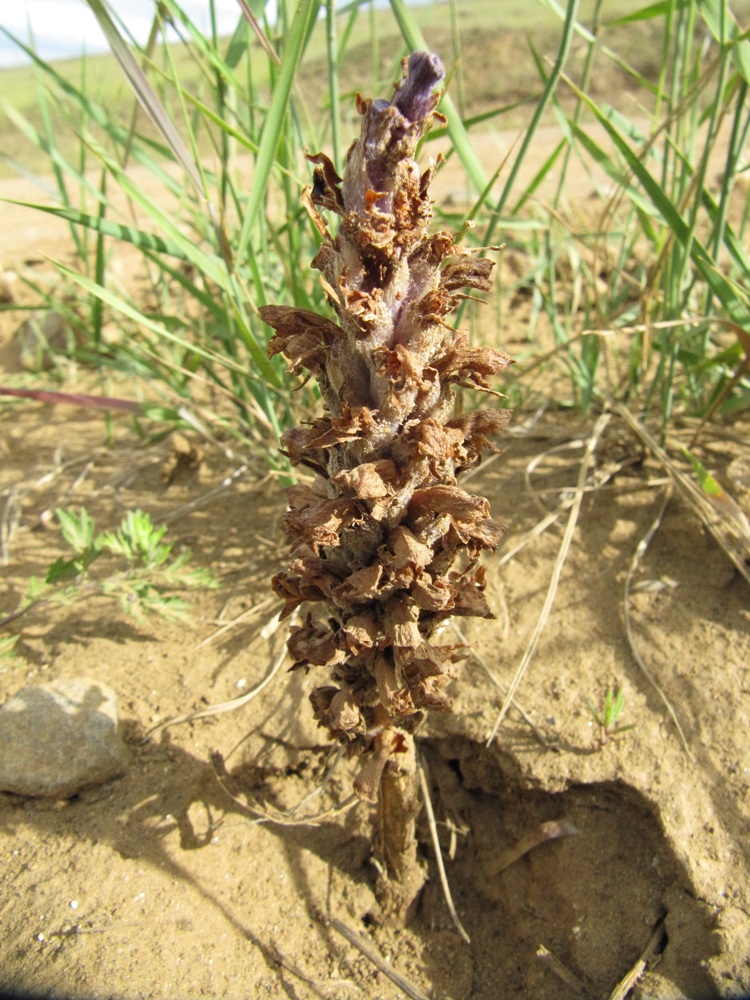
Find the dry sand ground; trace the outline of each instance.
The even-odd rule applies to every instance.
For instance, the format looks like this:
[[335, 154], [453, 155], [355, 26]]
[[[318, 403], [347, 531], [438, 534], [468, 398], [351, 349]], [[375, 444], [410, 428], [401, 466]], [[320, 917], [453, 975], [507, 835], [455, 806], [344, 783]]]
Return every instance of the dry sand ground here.
[[[343, 764], [308, 811], [332, 811], [314, 825], [260, 823], [252, 806], [278, 811], [301, 800], [319, 784], [331, 757], [306, 703], [311, 679], [281, 671], [259, 697], [233, 712], [163, 730], [144, 743], [144, 733], [171, 717], [240, 696], [267, 676], [283, 647], [283, 630], [268, 629], [268, 579], [284, 562], [279, 525], [284, 497], [257, 460], [227, 488], [210, 493], [242, 463], [205, 444], [202, 464], [166, 485], [161, 473], [170, 443], [142, 444], [124, 418], [116, 418], [111, 442], [101, 419], [86, 412], [0, 403], [0, 494], [4, 511], [17, 510], [2, 572], [2, 609], [12, 609], [32, 573], [40, 573], [62, 550], [48, 511], [84, 503], [103, 528], [135, 506], [168, 519], [170, 536], [218, 574], [221, 589], [198, 597], [189, 628], [152, 619], [139, 628], [105, 603], [92, 602], [28, 621], [16, 657], [0, 676], [2, 700], [26, 684], [83, 674], [115, 688], [133, 760], [126, 776], [61, 803], [0, 795], [0, 977], [3, 986], [89, 997], [397, 998], [404, 995], [331, 925], [337, 919], [370, 940], [387, 963], [432, 997], [469, 1000], [574, 998], [576, 992], [538, 951], [543, 946], [596, 997], [608, 997], [638, 959], [663, 918], [657, 958], [630, 995], [650, 1000], [742, 996], [750, 992], [749, 710], [750, 700], [750, 617], [747, 585], [689, 508], [674, 498], [638, 571], [630, 604], [636, 639], [646, 666], [668, 697], [686, 735], [688, 754], [658, 693], [636, 664], [626, 638], [622, 596], [627, 569], [661, 502], [663, 471], [616, 418], [611, 421], [596, 452], [597, 469], [614, 473], [606, 485], [586, 494], [551, 616], [518, 699], [534, 726], [513, 710], [490, 748], [485, 745], [503, 696], [478, 659], [507, 687], [537, 622], [560, 544], [565, 516], [506, 563], [489, 562], [490, 595], [498, 620], [464, 625], [472, 653], [455, 688], [456, 714], [431, 722], [422, 739], [453, 897], [472, 944], [461, 942], [441, 897], [433, 851], [423, 830], [429, 879], [418, 916], [406, 931], [378, 924], [368, 852], [370, 818], [364, 804], [336, 813], [349, 794], [350, 773]], [[589, 426], [577, 419], [549, 415], [524, 431], [521, 415], [500, 456], [471, 480], [471, 488], [490, 497], [495, 516], [510, 523], [508, 552], [575, 483]], [[66, 251], [64, 229], [28, 211], [4, 207], [0, 255], [6, 270]], [[615, 677], [623, 686], [630, 732], [601, 746], [585, 700], [598, 704]], [[704, 461], [720, 476], [737, 457], [750, 459], [746, 425], [734, 424], [704, 437]], [[496, 858], [550, 818], [572, 822], [580, 835], [539, 846], [494, 876]], [[11, 336], [20, 316], [0, 315], [0, 360], [12, 372], [17, 352]], [[220, 750], [231, 776], [222, 783], [209, 758]], [[533, 493], [523, 477], [528, 462], [553, 448], [532, 475]], [[5, 182], [3, 193], [30, 195], [20, 182]]]

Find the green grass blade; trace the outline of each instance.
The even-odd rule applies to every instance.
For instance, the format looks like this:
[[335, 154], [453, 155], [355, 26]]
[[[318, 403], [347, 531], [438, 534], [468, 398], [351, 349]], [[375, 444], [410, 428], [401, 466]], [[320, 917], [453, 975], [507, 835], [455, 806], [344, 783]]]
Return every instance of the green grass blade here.
[[155, 234], [121, 223], [114, 222], [99, 215], [95, 216], [75, 209], [41, 204], [6, 198], [0, 198], [2, 202], [28, 208], [45, 213], [86, 228], [102, 235], [112, 237], [132, 245], [142, 250], [154, 251], [172, 256], [182, 260], [190, 259], [182, 247]]
[[224, 61], [230, 70], [235, 70], [247, 52], [250, 42], [250, 26], [246, 18], [240, 15], [235, 30], [230, 39], [225, 52]]
[[532, 117], [518, 153], [516, 156], [484, 236], [484, 241], [488, 246], [492, 241], [498, 218], [502, 215], [506, 203], [528, 152], [532, 145], [537, 128], [561, 77], [570, 48], [577, 19], [579, 0], [569, 0], [557, 53], [554, 65], [545, 83], [542, 94], [536, 105]]
[[722, 47], [731, 45], [731, 52], [734, 63], [738, 71], [746, 83], [750, 84], [750, 42], [747, 38], [742, 36], [735, 19], [725, 0], [697, 0], [698, 9], [704, 21], [715, 39]]
[[187, 351], [235, 372], [247, 375], [247, 369], [230, 358], [209, 350], [172, 333], [164, 323], [157, 322], [138, 310], [127, 300], [102, 287], [92, 280], [74, 271], [58, 261], [53, 262], [58, 271], [89, 294], [100, 298], [103, 303], [158, 336], [177, 345]]
[[[60, 152], [45, 139], [26, 117], [4, 102], [0, 102], [0, 110], [30, 142], [45, 152], [52, 164], [55, 174], [59, 177], [59, 172], [64, 172], [83, 186], [89, 196], [96, 200], [100, 197], [95, 186], [90, 183]], [[59, 196], [59, 180], [58, 182], [58, 198]]]
[[183, 140], [119, 31], [102, 0], [86, 0], [97, 20], [115, 56], [139, 101], [168, 144], [174, 155], [185, 171], [200, 196], [206, 197], [199, 173]]
[[585, 130], [572, 120], [567, 123], [573, 135], [593, 161], [611, 178], [626, 195], [632, 204], [644, 213], [654, 216], [656, 211], [650, 199], [646, 197], [635, 187], [629, 183], [630, 173], [619, 163], [613, 159], [610, 151], [606, 150], [593, 139]]
[[193, 23], [185, 12], [175, 0], [161, 0], [162, 14], [166, 13], [175, 24], [180, 23], [186, 28], [194, 49], [211, 69], [229, 86], [235, 89], [241, 88], [241, 84], [226, 61], [221, 56], [218, 50], [212, 43]]
[[[615, 50], [605, 44], [583, 25], [577, 21], [573, 25], [574, 32], [589, 45], [596, 45], [599, 51], [616, 65], [629, 77], [635, 81], [648, 92], [653, 94], [657, 93], [657, 85], [648, 77], [641, 74], [631, 65]], [[562, 20], [566, 20], [566, 10], [555, 0], [540, 0], [543, 4], [551, 10]]]
[[606, 22], [607, 26], [619, 26], [639, 22], [646, 20], [658, 20], [666, 17], [674, 6], [685, 6], [689, 0], [670, 0], [660, 0], [658, 2], [651, 4], [632, 13], [609, 19]]
[[589, 96], [583, 93], [568, 79], [568, 84], [587, 105], [605, 129], [619, 152], [655, 207], [682, 247], [688, 250], [694, 265], [703, 279], [725, 308], [729, 317], [738, 325], [745, 326], [750, 322], [750, 311], [739, 295], [737, 287], [720, 272], [699, 240], [693, 228], [689, 226], [676, 206], [668, 196], [661, 184], [649, 171], [609, 119]]
[[261, 134], [258, 154], [255, 164], [252, 186], [236, 251], [237, 259], [242, 260], [246, 256], [253, 231], [266, 198], [268, 184], [275, 161], [291, 98], [294, 83], [309, 37], [320, 7], [321, 0], [300, 0], [286, 39], [283, 57], [275, 83], [271, 103], [267, 113]]
[[[127, 139], [128, 131], [117, 124], [110, 113], [90, 98], [55, 69], [53, 65], [40, 58], [35, 51], [0, 25], [0, 31], [29, 58], [32, 63], [46, 75], [50, 83], [79, 107], [82, 117], [90, 118], [94, 122], [117, 144], [124, 144]], [[167, 148], [142, 137], [141, 142], [151, 147], [157, 155], [165, 155]]]
[[196, 95], [189, 93], [184, 93], [185, 99], [199, 112], [203, 118], [217, 126], [223, 134], [233, 139], [245, 149], [254, 154], [258, 152], [258, 144], [244, 133], [239, 127], [235, 127], [219, 114], [199, 99]]
[[532, 179], [527, 185], [524, 191], [518, 200], [513, 206], [512, 213], [514, 215], [518, 214], [524, 206], [533, 196], [538, 188], [545, 179], [559, 158], [561, 154], [568, 146], [567, 140], [562, 139], [555, 147], [540, 167]]
[[[98, 285], [103, 287], [105, 283], [106, 265], [104, 224], [108, 221], [105, 216], [107, 205], [106, 193], [107, 175], [106, 170], [101, 169], [100, 190], [101, 197], [96, 218], [98, 224], [96, 228], [95, 258], [94, 279]], [[101, 336], [103, 320], [103, 306], [100, 299], [96, 298], [92, 301], [91, 312], [91, 332], [95, 351], [99, 351], [101, 344]]]
[[325, 0], [326, 22], [326, 34], [331, 134], [334, 167], [339, 170], [339, 156], [341, 148], [340, 127], [340, 99], [339, 76], [340, 53], [337, 48], [336, 25], [336, 0]]

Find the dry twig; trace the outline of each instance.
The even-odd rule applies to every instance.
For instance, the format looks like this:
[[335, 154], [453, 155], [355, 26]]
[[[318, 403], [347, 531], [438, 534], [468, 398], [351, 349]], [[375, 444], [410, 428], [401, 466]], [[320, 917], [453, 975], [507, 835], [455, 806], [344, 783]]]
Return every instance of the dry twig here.
[[486, 869], [486, 875], [491, 878], [503, 871], [533, 849], [548, 841], [578, 835], [579, 831], [574, 825], [564, 820], [558, 821], [547, 821], [538, 825], [529, 833], [524, 836], [512, 847], [502, 852]]
[[[467, 637], [453, 619], [450, 623], [452, 629], [462, 643], [469, 647], [472, 658], [481, 666], [490, 680], [503, 696], [507, 695], [508, 688], [500, 682], [486, 661], [469, 643]], [[523, 707], [519, 704], [517, 700], [513, 699], [511, 704], [531, 729], [538, 741], [547, 749], [551, 749], [552, 745], [537, 726]]]
[[586, 984], [573, 973], [548, 949], [543, 945], [539, 945], [536, 954], [539, 959], [563, 982], [571, 988], [577, 995], [593, 999], [595, 995], [586, 985]]
[[215, 487], [172, 511], [160, 520], [160, 524], [168, 524], [184, 514], [203, 506], [219, 494], [240, 480], [250, 470], [247, 465], [243, 464], [226, 477]]
[[437, 829], [428, 786], [428, 769], [426, 759], [418, 749], [419, 779], [426, 812], [443, 894], [452, 920], [457, 929], [460, 936], [465, 943], [470, 944], [470, 938], [459, 918], [453, 902], [443, 862]]
[[274, 606], [275, 610], [274, 615], [278, 614], [279, 603], [272, 597], [268, 597], [250, 607], [228, 622], [222, 622], [216, 630], [197, 644], [195, 648], [199, 649], [211, 644], [215, 640], [237, 626], [245, 623], [250, 619], [268, 609], [269, 606]]
[[318, 825], [325, 820], [342, 814], [358, 803], [359, 799], [353, 793], [340, 805], [308, 816], [296, 817], [296, 812], [316, 795], [322, 792], [335, 768], [337, 760], [326, 775], [321, 785], [302, 799], [288, 810], [270, 810], [267, 806], [243, 801], [232, 790], [231, 785], [232, 777], [226, 769], [224, 758], [220, 752], [214, 750], [210, 755], [211, 766], [215, 777], [222, 789], [240, 808], [253, 816], [256, 823], [267, 822], [289, 827]]
[[660, 951], [665, 934], [666, 913], [658, 921], [642, 953], [634, 965], [617, 985], [610, 995], [609, 1000], [625, 1000], [626, 996], [642, 976], [650, 963]]
[[337, 918], [333, 917], [330, 921], [332, 927], [351, 944], [357, 948], [370, 962], [411, 1000], [430, 1000], [427, 996], [411, 984], [388, 964], [379, 954], [373, 945]]
[[589, 468], [595, 450], [602, 433], [610, 419], [610, 415], [605, 413], [597, 420], [587, 444], [580, 468], [575, 498], [572, 505], [566, 528], [553, 571], [551, 580], [542, 610], [533, 634], [511, 684], [492, 731], [487, 742], [488, 746], [492, 743], [512, 703], [513, 699], [530, 663], [554, 602], [561, 574], [572, 540], [580, 509]]

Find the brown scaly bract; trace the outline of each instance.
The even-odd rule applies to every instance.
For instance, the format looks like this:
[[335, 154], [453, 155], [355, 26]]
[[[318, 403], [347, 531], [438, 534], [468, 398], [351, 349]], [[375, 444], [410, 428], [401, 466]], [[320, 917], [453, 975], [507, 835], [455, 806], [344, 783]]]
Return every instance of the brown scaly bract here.
[[[421, 174], [412, 154], [431, 122], [444, 69], [437, 55], [416, 52], [408, 60], [392, 101], [356, 99], [362, 119], [361, 136], [348, 151], [343, 180], [323, 153], [309, 158], [316, 164], [313, 187], [304, 191], [305, 202], [324, 240], [314, 262], [339, 324], [303, 309], [265, 306], [261, 316], [275, 331], [268, 353], [284, 353], [293, 373], [309, 372], [319, 381], [326, 415], [284, 434], [281, 443], [294, 464], [305, 464], [318, 474], [312, 484], [292, 486], [284, 526], [294, 554], [291, 567], [272, 581], [287, 616], [304, 601], [318, 606], [291, 632], [288, 645], [296, 667], [329, 666], [332, 681], [311, 694], [316, 719], [353, 751], [366, 755], [355, 786], [361, 798], [376, 802], [383, 766], [403, 749], [428, 710], [450, 711], [451, 699], [445, 688], [457, 675], [462, 649], [434, 641], [438, 626], [452, 615], [490, 617], [480, 553], [498, 547], [505, 529], [490, 517], [488, 500], [469, 494], [455, 484], [458, 473], [479, 463], [490, 436], [507, 425], [508, 411], [481, 410], [452, 417], [455, 385], [488, 389], [487, 380], [511, 362], [500, 350], [470, 346], [467, 335], [446, 324], [466, 288], [488, 290], [492, 263], [455, 244], [452, 233], [428, 231], [433, 209], [428, 193], [435, 165]], [[318, 209], [336, 212], [342, 219], [333, 239]]]

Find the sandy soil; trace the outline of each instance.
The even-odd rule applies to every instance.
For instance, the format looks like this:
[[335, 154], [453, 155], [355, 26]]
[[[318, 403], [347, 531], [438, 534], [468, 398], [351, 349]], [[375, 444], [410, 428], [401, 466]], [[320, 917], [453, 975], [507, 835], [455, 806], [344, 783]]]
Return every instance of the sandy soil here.
[[[285, 499], [258, 459], [247, 464], [202, 441], [203, 463], [166, 483], [161, 473], [171, 442], [143, 443], [124, 418], [115, 417], [109, 439], [102, 420], [82, 411], [0, 403], [0, 471], [5, 555], [0, 606], [12, 610], [32, 573], [40, 573], [63, 550], [50, 511], [84, 503], [101, 527], [113, 527], [128, 508], [145, 508], [220, 579], [220, 590], [196, 597], [190, 627], [150, 619], [140, 628], [106, 603], [91, 601], [27, 621], [16, 656], [0, 675], [2, 701], [26, 684], [83, 674], [115, 688], [132, 760], [125, 776], [60, 803], [0, 795], [1, 979], [5, 987], [85, 997], [191, 997], [398, 998], [405, 994], [339, 932], [337, 920], [368, 940], [388, 965], [434, 999], [609, 997], [656, 935], [656, 957], [629, 996], [652, 1000], [742, 996], [750, 992], [749, 744], [750, 618], [747, 584], [689, 508], [674, 498], [634, 578], [630, 605], [634, 636], [649, 676], [637, 665], [626, 636], [622, 597], [628, 568], [663, 499], [663, 471], [614, 417], [596, 449], [596, 469], [612, 476], [585, 496], [555, 602], [517, 702], [491, 746], [486, 740], [543, 607], [567, 514], [530, 538], [527, 533], [574, 488], [590, 426], [573, 417], [545, 416], [506, 435], [505, 452], [471, 479], [472, 489], [490, 497], [495, 516], [509, 523], [508, 559], [487, 564], [495, 621], [463, 625], [470, 653], [455, 692], [455, 714], [432, 721], [421, 737], [449, 882], [471, 944], [462, 942], [447, 911], [426, 826], [421, 832], [429, 879], [415, 922], [398, 932], [379, 922], [369, 852], [370, 817], [364, 804], [351, 806], [349, 765], [340, 763], [318, 797], [304, 802], [331, 768], [332, 752], [313, 724], [306, 697], [314, 679], [280, 670], [260, 694], [232, 711], [147, 733], [172, 717], [243, 697], [270, 675], [283, 651], [284, 628], [273, 628], [267, 581], [285, 559], [279, 527]], [[65, 231], [26, 211], [5, 208], [0, 258], [7, 269], [29, 268], [42, 252], [64, 252]], [[746, 426], [736, 424], [704, 436], [702, 458], [721, 477], [733, 459], [750, 457]], [[589, 709], [615, 680], [624, 689], [626, 732], [602, 745]], [[500, 857], [550, 819], [574, 823], [579, 835], [540, 845], [494, 875]], [[16, 314], [3, 315], [0, 342], [5, 374], [17, 366]], [[297, 823], [269, 821], [300, 802]], [[684, 733], [685, 744], [652, 680], [664, 692]]]

